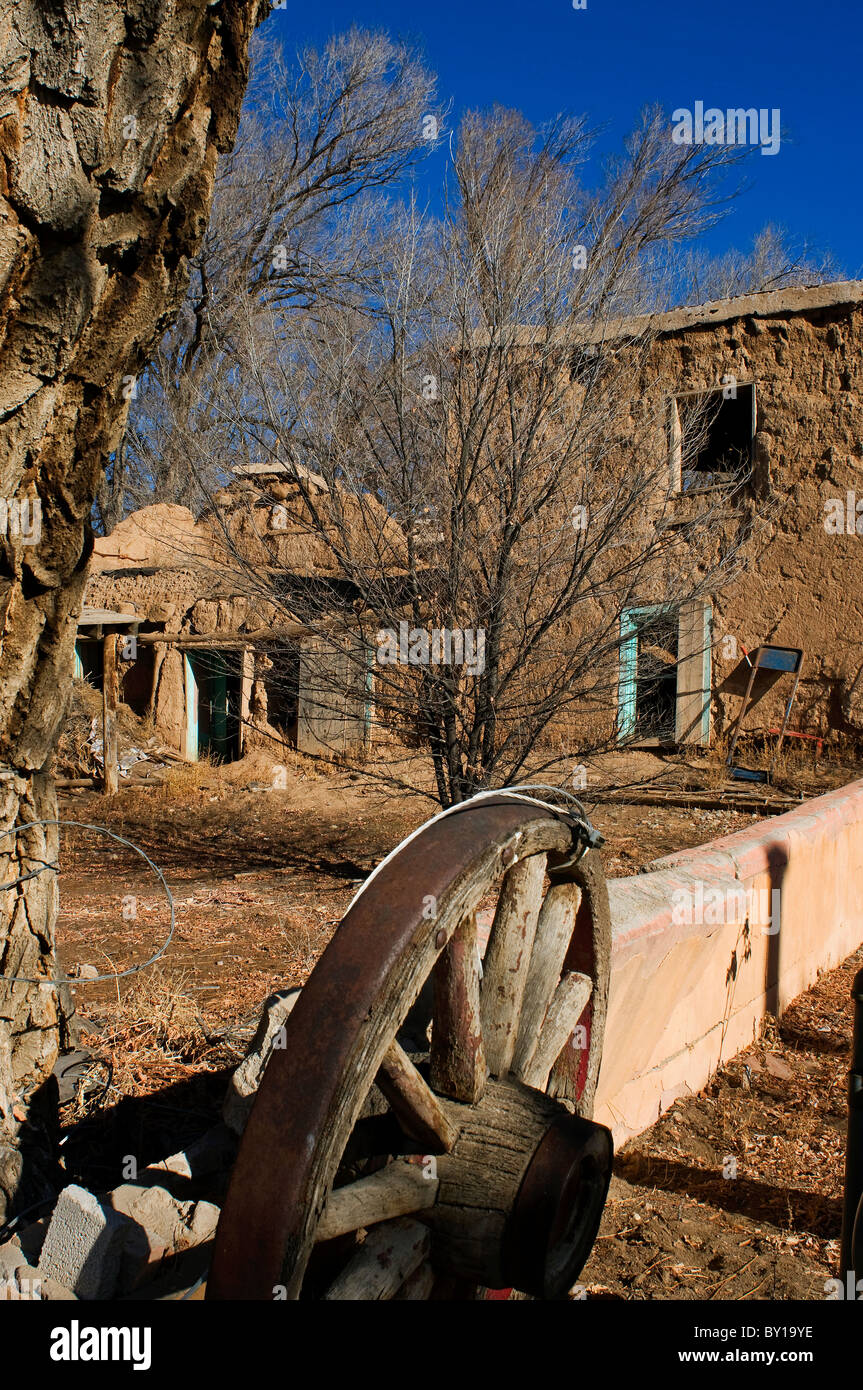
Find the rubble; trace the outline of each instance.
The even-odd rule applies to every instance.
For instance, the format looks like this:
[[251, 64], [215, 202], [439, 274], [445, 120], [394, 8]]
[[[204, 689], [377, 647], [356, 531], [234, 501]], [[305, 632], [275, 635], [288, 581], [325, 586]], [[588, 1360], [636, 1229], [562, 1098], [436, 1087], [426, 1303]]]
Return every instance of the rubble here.
[[273, 994], [265, 1002], [260, 1022], [247, 1054], [232, 1076], [222, 1111], [224, 1122], [235, 1134], [242, 1135], [263, 1073], [279, 1034], [300, 995], [300, 989], [291, 989]]
[[138, 1183], [125, 1183], [101, 1197], [74, 1183], [62, 1190], [53, 1213], [29, 1224], [0, 1247], [0, 1300], [70, 1301], [113, 1298], [131, 1295], [160, 1276], [165, 1259], [211, 1242], [219, 1220], [220, 1206], [205, 1198], [181, 1198], [156, 1179], [163, 1176], [170, 1185], [188, 1183], [228, 1172], [238, 1148], [235, 1134], [218, 1124], [187, 1148], [144, 1170]]
[[108, 1197], [114, 1212], [130, 1219], [155, 1236], [166, 1248], [181, 1249], [187, 1242], [188, 1222], [194, 1203], [175, 1198], [165, 1187], [155, 1184], [148, 1186], [135, 1183], [126, 1183], [115, 1189]]

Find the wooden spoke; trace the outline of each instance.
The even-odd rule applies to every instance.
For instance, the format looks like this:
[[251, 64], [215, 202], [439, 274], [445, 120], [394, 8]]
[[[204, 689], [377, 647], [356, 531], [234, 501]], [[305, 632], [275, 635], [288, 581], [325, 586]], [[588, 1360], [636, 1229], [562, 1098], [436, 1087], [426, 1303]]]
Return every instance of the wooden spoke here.
[[330, 1287], [324, 1298], [329, 1301], [382, 1300], [392, 1298], [429, 1255], [431, 1242], [429, 1229], [418, 1222], [401, 1218], [372, 1229], [359, 1249]]
[[430, 1262], [424, 1261], [408, 1278], [394, 1296], [397, 1301], [420, 1301], [429, 1299], [435, 1282], [436, 1276], [433, 1268]]
[[424, 1209], [435, 1202], [439, 1179], [424, 1177], [422, 1167], [404, 1160], [397, 1160], [381, 1170], [338, 1189], [332, 1191], [315, 1233], [315, 1241], [323, 1241]]
[[542, 891], [547, 855], [538, 854], [517, 862], [504, 879], [484, 960], [481, 994], [481, 1024], [487, 1066], [492, 1075], [503, 1076], [509, 1070], [515, 1048], [523, 995], [542, 898]]
[[551, 1000], [533, 1052], [519, 1077], [525, 1084], [545, 1091], [550, 1073], [562, 1050], [571, 1036], [592, 994], [593, 984], [589, 976], [575, 972], [567, 972], [561, 980]]
[[558, 985], [573, 932], [576, 914], [581, 897], [581, 889], [576, 883], [569, 882], [551, 886], [539, 915], [523, 998], [516, 1045], [513, 1060], [513, 1070], [518, 1077], [523, 1074], [532, 1055], [552, 997]]
[[451, 1151], [457, 1135], [457, 1129], [450, 1123], [439, 1101], [400, 1045], [394, 1041], [386, 1053], [376, 1079], [377, 1085], [389, 1103], [399, 1123], [406, 1133], [430, 1153], [442, 1153]]
[[434, 968], [435, 1005], [431, 1044], [431, 1083], [434, 1090], [464, 1103], [475, 1104], [482, 1095], [487, 1075], [480, 1016], [480, 966], [476, 917], [472, 914], [459, 925]]

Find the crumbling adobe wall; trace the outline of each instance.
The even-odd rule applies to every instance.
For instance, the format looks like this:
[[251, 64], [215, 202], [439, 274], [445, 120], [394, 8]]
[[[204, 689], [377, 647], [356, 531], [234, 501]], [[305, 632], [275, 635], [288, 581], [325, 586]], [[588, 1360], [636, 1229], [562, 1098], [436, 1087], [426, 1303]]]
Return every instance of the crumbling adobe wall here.
[[[714, 599], [713, 711], [716, 730], [727, 728], [738, 712], [748, 670], [740, 648], [767, 643], [806, 648], [803, 677], [791, 726], [863, 732], [863, 636], [860, 625], [863, 596], [863, 534], [832, 534], [824, 527], [830, 499], [860, 501], [859, 526], [863, 533], [863, 306], [838, 304], [774, 317], [745, 316], [717, 324], [694, 325], [658, 338], [651, 357], [652, 382], [644, 381], [644, 389], [672, 393], [717, 388], [729, 374], [741, 384], [755, 381], [757, 406], [753, 487], [756, 509], [763, 526], [746, 554], [747, 569]], [[780, 720], [791, 682], [787, 676], [769, 690], [746, 724], [766, 726]], [[729, 636], [736, 640], [738, 657], [730, 656]], [[656, 447], [668, 449], [668, 439], [658, 439]]]

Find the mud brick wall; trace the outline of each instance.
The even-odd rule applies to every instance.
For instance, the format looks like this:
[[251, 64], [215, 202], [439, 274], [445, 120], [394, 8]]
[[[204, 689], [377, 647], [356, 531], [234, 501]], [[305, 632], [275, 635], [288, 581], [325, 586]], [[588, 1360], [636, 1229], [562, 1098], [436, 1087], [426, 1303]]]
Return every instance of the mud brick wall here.
[[[716, 731], [726, 729], [736, 716], [748, 671], [738, 645], [751, 649], [763, 643], [806, 648], [806, 657], [792, 727], [863, 731], [863, 312], [858, 281], [848, 285], [753, 296], [716, 306], [721, 322], [698, 318], [698, 309], [667, 317], [640, 386], [646, 397], [712, 389], [730, 375], [740, 384], [755, 383], [757, 408], [751, 491], [763, 525], [748, 551], [746, 571], [713, 599], [713, 720]], [[791, 687], [788, 678], [773, 684], [763, 680], [764, 698], [746, 722], [753, 727], [777, 722]], [[847, 512], [849, 493], [860, 529], [832, 534], [825, 529], [828, 499], [840, 499]], [[725, 656], [725, 636], [737, 638], [738, 656]], [[657, 450], [669, 448], [666, 436], [656, 440]]]

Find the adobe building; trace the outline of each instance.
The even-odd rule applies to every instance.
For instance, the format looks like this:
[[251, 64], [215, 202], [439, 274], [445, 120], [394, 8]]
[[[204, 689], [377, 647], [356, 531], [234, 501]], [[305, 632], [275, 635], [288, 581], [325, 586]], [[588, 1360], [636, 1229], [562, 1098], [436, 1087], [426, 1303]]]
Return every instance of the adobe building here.
[[[743, 570], [711, 598], [681, 607], [664, 685], [647, 641], [653, 617], [649, 601], [622, 614], [617, 723], [621, 742], [637, 737], [707, 745], [716, 734], [727, 734], [738, 717], [758, 647], [769, 645], [802, 651], [798, 689], [788, 728], [820, 735], [863, 733], [863, 280], [746, 295], [652, 317], [652, 340], [633, 394], [654, 411], [656, 456], [666, 459], [674, 510], [683, 519], [693, 499], [721, 485], [732, 462], [752, 466], [742, 502], [762, 524], [742, 556]], [[756, 673], [745, 730], [780, 728], [794, 677], [790, 669]], [[705, 403], [710, 419], [694, 452], [685, 448], [692, 402]]]
[[[748, 295], [619, 324], [617, 352], [646, 328], [632, 378], [632, 426], [668, 481], [672, 525], [722, 486], [732, 466], [750, 471], [735, 511], [759, 522], [741, 554], [741, 571], [707, 597], [658, 614], [648, 592], [620, 615], [618, 668], [611, 673], [614, 733], [619, 741], [706, 745], [734, 729], [759, 647], [773, 646], [801, 653], [790, 731], [823, 737], [863, 734], [863, 280]], [[78, 670], [98, 682], [102, 640], [108, 631], [137, 636], [136, 657], [122, 666], [121, 698], [151, 720], [164, 741], [192, 760], [208, 748], [221, 757], [235, 757], [256, 743], [285, 742], [304, 751], [327, 753], [368, 744], [371, 726], [374, 655], [366, 648], [347, 661], [343, 641], [321, 655], [326, 643], [272, 598], [274, 579], [289, 575], [294, 595], [324, 580], [333, 605], [332, 622], [350, 623], [355, 591], [307, 514], [309, 499], [324, 510], [335, 503], [323, 478], [282, 464], [252, 464], [233, 469], [233, 480], [198, 522], [185, 508], [159, 505], [142, 509], [96, 543], [77, 649]], [[775, 668], [754, 676], [745, 731], [780, 728], [796, 673]], [[404, 571], [404, 536], [382, 507], [371, 537], [367, 500], [350, 548], [358, 554], [367, 540], [385, 555], [390, 576]], [[695, 448], [688, 447], [694, 405], [708, 410]], [[339, 525], [353, 525], [350, 494], [338, 497]], [[335, 702], [322, 688], [340, 684], [344, 697]], [[320, 678], [322, 659], [333, 668]]]
[[[160, 739], [190, 761], [206, 754], [227, 762], [258, 746], [277, 759], [280, 745], [326, 756], [367, 745], [371, 726], [371, 674], [369, 653], [343, 634], [351, 619], [351, 588], [338, 573], [326, 543], [303, 519], [305, 505], [294, 470], [275, 464], [235, 467], [231, 484], [216, 496], [214, 508], [197, 520], [186, 507], [158, 503], [131, 514], [109, 536], [96, 539], [75, 649], [75, 672], [101, 689], [105, 638], [118, 636], [119, 699], [152, 724]], [[273, 596], [288, 577], [294, 585], [325, 583], [333, 611], [313, 628], [300, 621]], [[381, 527], [397, 563], [399, 535], [382, 509]], [[307, 494], [327, 494], [326, 482], [304, 471]], [[341, 630], [339, 642], [328, 643], [322, 634], [328, 624]], [[342, 522], [351, 499], [339, 498]]]

